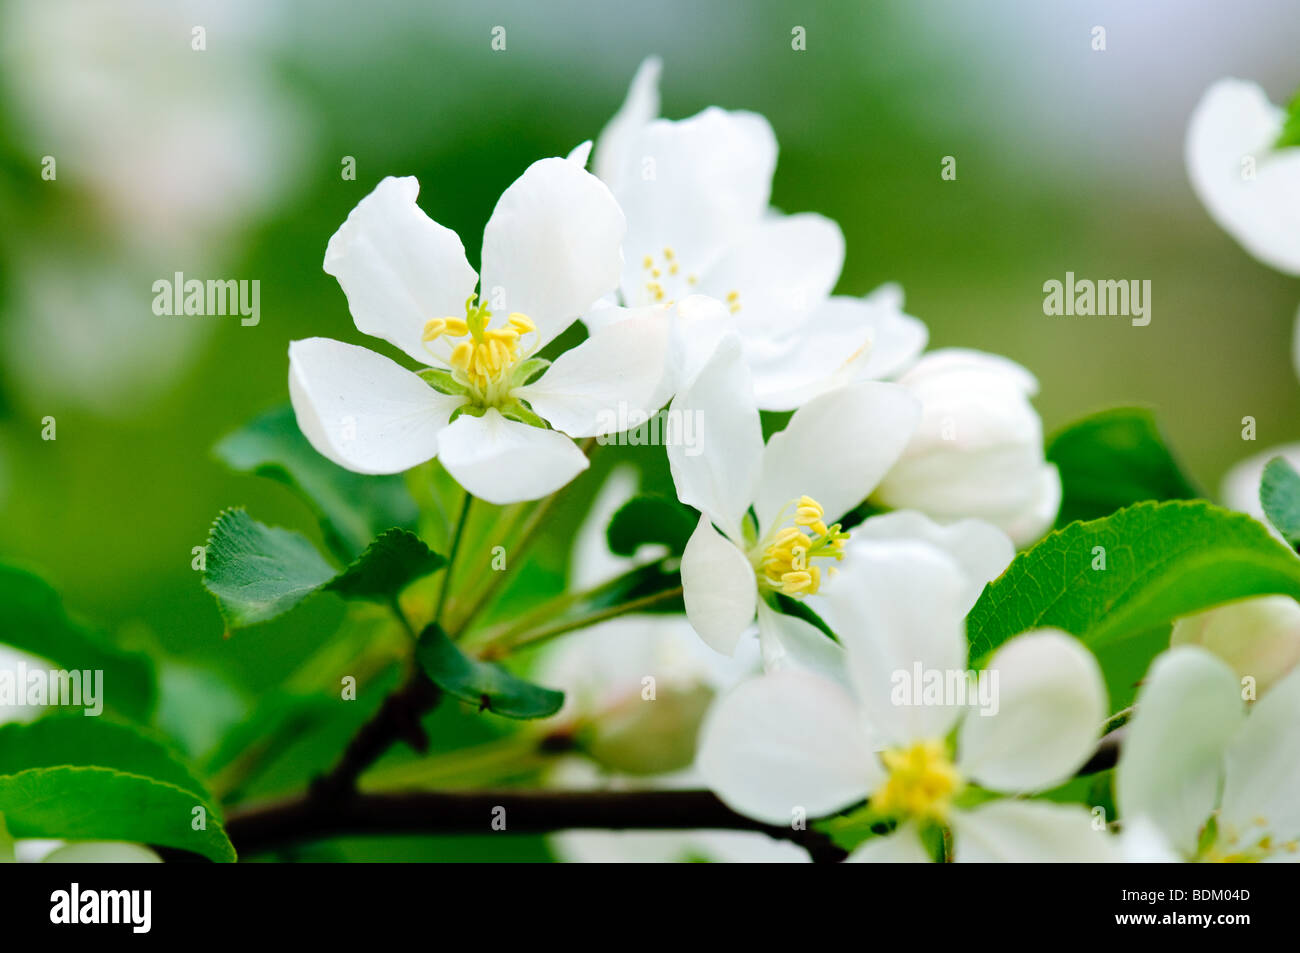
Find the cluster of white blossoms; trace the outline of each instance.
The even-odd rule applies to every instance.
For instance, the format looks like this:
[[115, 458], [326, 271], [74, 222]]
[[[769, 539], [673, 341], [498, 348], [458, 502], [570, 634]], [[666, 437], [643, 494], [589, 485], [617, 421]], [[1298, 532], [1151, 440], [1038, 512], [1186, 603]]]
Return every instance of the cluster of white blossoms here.
[[[327, 458], [358, 473], [398, 473], [435, 457], [467, 493], [498, 505], [539, 499], [560, 489], [589, 465], [576, 440], [605, 435], [618, 407], [692, 415], [703, 424], [699, 448], [666, 448], [677, 499], [700, 514], [679, 563], [686, 617], [606, 623], [560, 645], [549, 662], [552, 680], [571, 691], [563, 723], [616, 719], [602, 747], [614, 770], [669, 787], [702, 780], [734, 810], [767, 824], [787, 825], [867, 804], [874, 827], [851, 860], [1090, 860], [1290, 857], [1300, 833], [1300, 758], [1290, 757], [1300, 705], [1296, 626], [1266, 652], [1278, 669], [1256, 711], [1245, 719], [1232, 669], [1197, 644], [1232, 623], [1185, 619], [1148, 678], [1117, 775], [1124, 836], [1082, 803], [1035, 797], [1068, 781], [1093, 756], [1110, 711], [1102, 669], [1080, 641], [1054, 628], [1026, 632], [1004, 643], [974, 672], [965, 619], [987, 583], [1054, 523], [1062, 494], [1056, 467], [1045, 461], [1034, 376], [1007, 358], [959, 348], [925, 352], [928, 334], [889, 284], [862, 298], [833, 295], [846, 252], [840, 227], [820, 214], [778, 212], [769, 205], [777, 141], [761, 115], [712, 108], [680, 121], [659, 118], [658, 61], [639, 69], [626, 101], [595, 143], [534, 163], [503, 194], [485, 227], [479, 275], [469, 266], [461, 240], [418, 208], [416, 180], [385, 178], [329, 240], [324, 269], [339, 280], [358, 330], [385, 340], [422, 366], [415, 371], [371, 350], [320, 337], [291, 344], [289, 389], [302, 433]], [[1193, 180], [1217, 218], [1263, 259], [1300, 272], [1297, 158], [1260, 156], [1258, 180], [1243, 192], [1224, 178], [1246, 144], [1261, 149], [1277, 135], [1281, 115], [1240, 83], [1212, 91], [1193, 122], [1188, 149]], [[961, 687], [990, 684], [997, 698], [982, 710], [974, 697], [899, 691], [900, 675]], [[635, 698], [644, 673], [664, 674], [669, 710], [645, 716]], [[611, 857], [608, 838], [571, 836], [567, 853]], [[560, 354], [542, 350], [577, 320], [587, 327], [585, 340]], [[655, 857], [684, 847], [651, 838], [632, 851]], [[762, 412], [789, 412], [787, 423], [765, 440]], [[726, 856], [736, 845], [695, 840], [693, 849]]]

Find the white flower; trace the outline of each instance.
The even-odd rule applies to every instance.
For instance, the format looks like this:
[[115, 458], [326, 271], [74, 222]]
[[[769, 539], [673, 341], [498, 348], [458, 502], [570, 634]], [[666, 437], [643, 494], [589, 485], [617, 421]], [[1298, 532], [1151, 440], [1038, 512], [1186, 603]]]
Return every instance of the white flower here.
[[817, 397], [794, 414], [786, 428], [764, 445], [749, 372], [734, 334], [726, 336], [693, 384], [674, 398], [669, 414], [696, 417], [700, 431], [699, 452], [671, 443], [667, 452], [678, 497], [703, 513], [682, 557], [681, 570], [686, 613], [693, 627], [714, 650], [730, 655], [757, 613], [764, 663], [770, 667], [792, 654], [808, 664], [834, 668], [837, 646], [812, 624], [775, 610], [769, 603], [775, 592], [798, 598], [820, 592], [824, 572], [842, 559], [848, 535], [832, 522], [862, 501], [901, 451], [915, 427], [920, 410], [898, 385], [873, 382], [856, 383]]
[[1199, 645], [1224, 660], [1240, 677], [1254, 677], [1258, 693], [1263, 694], [1294, 668], [1300, 660], [1300, 605], [1292, 597], [1275, 595], [1250, 598], [1219, 606], [1175, 621], [1171, 637], [1171, 645]]
[[[675, 325], [672, 358], [662, 395], [689, 384], [727, 331], [740, 334], [760, 409], [790, 411], [820, 393], [851, 381], [895, 375], [921, 352], [928, 336], [923, 323], [901, 312], [901, 294], [892, 285], [864, 299], [831, 296], [844, 262], [844, 239], [837, 224], [817, 214], [781, 215], [768, 208], [778, 146], [768, 121], [755, 113], [710, 108], [681, 122], [657, 119], [659, 61], [643, 62], [621, 111], [606, 126], [595, 147], [594, 169], [614, 192], [629, 221], [621, 286], [623, 304], [632, 307], [679, 301], [691, 294], [706, 295], [724, 303], [722, 319]], [[608, 308], [586, 316], [588, 323], [603, 326], [622, 317], [622, 309]]]
[[1263, 90], [1255, 83], [1226, 78], [1214, 84], [1201, 99], [1189, 123], [1185, 149], [1188, 172], [1195, 191], [1215, 221], [1256, 258], [1275, 269], [1300, 276], [1300, 148], [1274, 148], [1283, 128], [1285, 112], [1271, 103]]
[[398, 473], [435, 456], [468, 491], [494, 504], [536, 499], [558, 489], [587, 467], [587, 459], [570, 438], [607, 434], [618, 404], [642, 405], [660, 381], [667, 339], [666, 317], [654, 313], [617, 324], [563, 354], [538, 377], [546, 363], [530, 358], [618, 282], [625, 219], [606, 187], [576, 163], [555, 157], [534, 162], [502, 195], [484, 231], [480, 301], [474, 295], [477, 279], [457, 235], [429, 219], [415, 204], [419, 186], [414, 178], [386, 178], [356, 207], [329, 242], [323, 267], [341, 283], [358, 330], [380, 337], [433, 369], [417, 374], [370, 350], [324, 338], [295, 341], [290, 346], [290, 394], [301, 430], [320, 453], [348, 469], [363, 473]]
[[1000, 356], [962, 349], [942, 349], [928, 353], [898, 380], [922, 405], [921, 423], [903, 454], [881, 481], [872, 499], [893, 508], [917, 509], [941, 521], [973, 516], [998, 525], [1020, 546], [1038, 538], [1053, 524], [1060, 502], [1062, 485], [1056, 467], [1044, 460], [1041, 419], [1029, 401], [1039, 387], [1034, 377], [1020, 365]]
[[1163, 653], [1154, 661], [1143, 686], [1116, 771], [1117, 807], [1125, 827], [1141, 819], [1157, 828], [1165, 840], [1185, 859], [1243, 861], [1300, 859], [1300, 671], [1293, 671], [1246, 712], [1238, 678], [1225, 663], [1198, 646], [1180, 646]]
[[[1049, 788], [1069, 778], [1091, 755], [1106, 709], [1104, 684], [1096, 660], [1074, 639], [1054, 629], [1028, 633], [1008, 641], [993, 656], [987, 669], [996, 675], [996, 713], [989, 715], [946, 698], [913, 705], [895, 695], [898, 672], [958, 673], [965, 669], [967, 649], [962, 619], [970, 582], [951, 556], [922, 540], [900, 540], [875, 548], [875, 559], [838, 596], [858, 605], [858, 624], [837, 630], [844, 646], [851, 687], [803, 670], [781, 670], [745, 683], [717, 704], [704, 725], [698, 764], [711, 786], [733, 809], [768, 823], [785, 824], [803, 812], [810, 818], [831, 814], [868, 798], [873, 814], [898, 822], [893, 834], [868, 839], [849, 859], [856, 861], [925, 861], [922, 832], [939, 824], [952, 830], [956, 861], [1047, 861], [1112, 860], [1113, 845], [1083, 808], [1030, 800], [994, 800], [963, 808], [960, 794], [969, 782], [988, 790], [1020, 794]], [[955, 756], [949, 739], [955, 728]]]

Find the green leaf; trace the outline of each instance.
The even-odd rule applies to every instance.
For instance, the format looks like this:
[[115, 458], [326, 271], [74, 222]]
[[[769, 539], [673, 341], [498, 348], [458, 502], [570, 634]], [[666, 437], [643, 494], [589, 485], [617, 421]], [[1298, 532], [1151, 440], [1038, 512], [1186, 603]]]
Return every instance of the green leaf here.
[[58, 838], [74, 840], [117, 840], [184, 849], [220, 862], [234, 862], [236, 854], [218, 818], [208, 810], [203, 829], [195, 830], [195, 808], [207, 806], [192, 792], [167, 782], [99, 766], [34, 767], [10, 775], [0, 775], [0, 806], [10, 833], [16, 838]]
[[210, 534], [204, 585], [216, 598], [227, 627], [233, 630], [280, 616], [319, 590], [335, 591], [344, 598], [386, 601], [396, 596], [408, 583], [445, 566], [445, 558], [429, 549], [415, 534], [397, 528], [384, 533], [341, 573], [335, 570], [302, 534], [254, 521], [244, 509], [232, 509], [219, 514]]
[[1300, 543], [1300, 474], [1281, 456], [1269, 461], [1264, 468], [1259, 492], [1261, 505], [1269, 521], [1294, 548]]
[[207, 567], [203, 580], [204, 585], [216, 598], [227, 627], [232, 630], [277, 617], [295, 606], [335, 577], [336, 571], [324, 559], [309, 540], [299, 533], [255, 521], [241, 508], [222, 512], [213, 524], [207, 546]]
[[394, 529], [384, 533], [371, 544], [362, 555], [324, 587], [346, 598], [379, 601], [390, 601], [410, 582], [439, 570], [446, 565], [446, 558], [430, 549], [418, 536], [406, 530]]
[[419, 513], [400, 475], [360, 475], [347, 470], [322, 457], [300, 433], [292, 407], [285, 405], [258, 416], [246, 426], [222, 439], [213, 450], [217, 457], [234, 470], [268, 477], [288, 485], [310, 506], [319, 519], [328, 545], [341, 560], [346, 561], [360, 554], [377, 534], [392, 527], [414, 528]]
[[994, 650], [1016, 634], [1039, 627], [1058, 627], [1080, 638], [1096, 654], [1107, 676], [1113, 711], [1126, 706], [1134, 695], [1134, 684], [1156, 653], [1167, 646], [1171, 620], [1223, 603], [1255, 595], [1284, 594], [1300, 598], [1300, 561], [1253, 518], [1200, 501], [1137, 504], [1104, 519], [1074, 524], [1053, 533], [1014, 560], [1003, 575], [987, 586], [966, 620], [973, 668], [983, 667]]
[[1289, 103], [1282, 131], [1274, 145], [1275, 150], [1289, 147], [1300, 146], [1300, 92], [1298, 92]]
[[422, 632], [414, 654], [425, 673], [435, 685], [454, 696], [505, 717], [527, 719], [547, 717], [556, 713], [563, 704], [564, 694], [520, 679], [495, 664], [470, 659], [462, 653], [437, 624], [432, 624]]
[[97, 633], [69, 617], [57, 593], [40, 577], [18, 568], [0, 565], [0, 642], [39, 657], [65, 669], [102, 671], [106, 705], [136, 720], [144, 720], [152, 709], [156, 693], [154, 665], [146, 655], [122, 650]]
[[692, 511], [674, 499], [653, 495], [643, 495], [632, 498], [616, 511], [607, 528], [607, 539], [610, 550], [618, 555], [631, 557], [636, 554], [640, 546], [647, 544], [663, 544], [674, 554], [681, 555], [691, 534], [695, 529], [698, 518]]
[[1077, 520], [1097, 519], [1129, 505], [1146, 500], [1194, 499], [1203, 496], [1182, 470], [1167, 446], [1150, 410], [1141, 408], [1119, 408], [1094, 414], [1068, 426], [1049, 441], [1046, 457], [1059, 468], [1062, 485], [1062, 502], [1056, 525], [1061, 527]]
[[777, 608], [786, 615], [791, 615], [811, 624], [833, 641], [838, 641], [837, 637], [826, 622], [805, 601], [791, 597], [779, 592], [773, 592], [772, 596]]
[[205, 785], [183, 764], [167, 746], [137, 729], [82, 715], [51, 716], [28, 724], [12, 723], [0, 726], [0, 775], [13, 775], [32, 768], [74, 765], [104, 767], [165, 782], [191, 793], [211, 811], [213, 800]]

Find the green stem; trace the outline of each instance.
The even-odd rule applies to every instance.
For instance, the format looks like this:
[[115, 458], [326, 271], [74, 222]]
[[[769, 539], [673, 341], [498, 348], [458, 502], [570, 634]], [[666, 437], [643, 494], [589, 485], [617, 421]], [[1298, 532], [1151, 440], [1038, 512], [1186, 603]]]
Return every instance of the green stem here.
[[547, 639], [630, 613], [645, 610], [680, 597], [683, 591], [681, 587], [675, 587], [575, 618], [535, 629], [508, 641], [495, 642], [487, 646], [481, 654], [482, 658], [494, 658], [524, 646], [536, 644]]
[[447, 562], [440, 587], [438, 600], [432, 620], [435, 625], [440, 621], [451, 587], [452, 575], [467, 521], [473, 497], [469, 492], [465, 492], [460, 514], [453, 535]]

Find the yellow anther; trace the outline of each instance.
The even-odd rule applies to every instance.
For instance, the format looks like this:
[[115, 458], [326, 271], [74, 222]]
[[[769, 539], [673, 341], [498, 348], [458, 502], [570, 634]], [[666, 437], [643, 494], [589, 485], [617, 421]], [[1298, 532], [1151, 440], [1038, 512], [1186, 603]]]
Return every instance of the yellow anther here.
[[536, 328], [535, 324], [527, 315], [517, 312], [512, 312], [509, 316], [508, 322], [510, 327], [517, 331], [520, 335], [535, 332]]
[[654, 268], [651, 272], [652, 277], [658, 279], [662, 274], [659, 268]]
[[426, 342], [432, 341], [439, 337], [444, 332], [446, 325], [446, 319], [442, 318], [432, 318], [425, 323], [422, 334], [422, 340]]
[[679, 271], [679, 267], [676, 263], [672, 263], [669, 268], [669, 275], [677, 275]]
[[805, 495], [793, 504], [795, 510], [794, 525], [775, 525], [757, 548], [754, 564], [762, 582], [786, 595], [799, 596], [817, 594], [822, 581], [822, 569], [813, 560], [824, 559], [839, 560], [844, 558], [844, 544], [850, 535], [837, 524], [828, 527], [824, 521], [824, 509], [814, 500]]
[[871, 808], [884, 815], [944, 822], [947, 818], [953, 799], [963, 786], [963, 780], [950, 757], [943, 740], [920, 741], [908, 747], [887, 749], [880, 754], [888, 776], [870, 798]]
[[648, 270], [653, 267], [654, 261], [650, 255], [646, 255], [643, 260], [643, 268]]
[[675, 258], [675, 254], [674, 250], [670, 247], [665, 247], [663, 251], [664, 257], [666, 260], [671, 262]]

